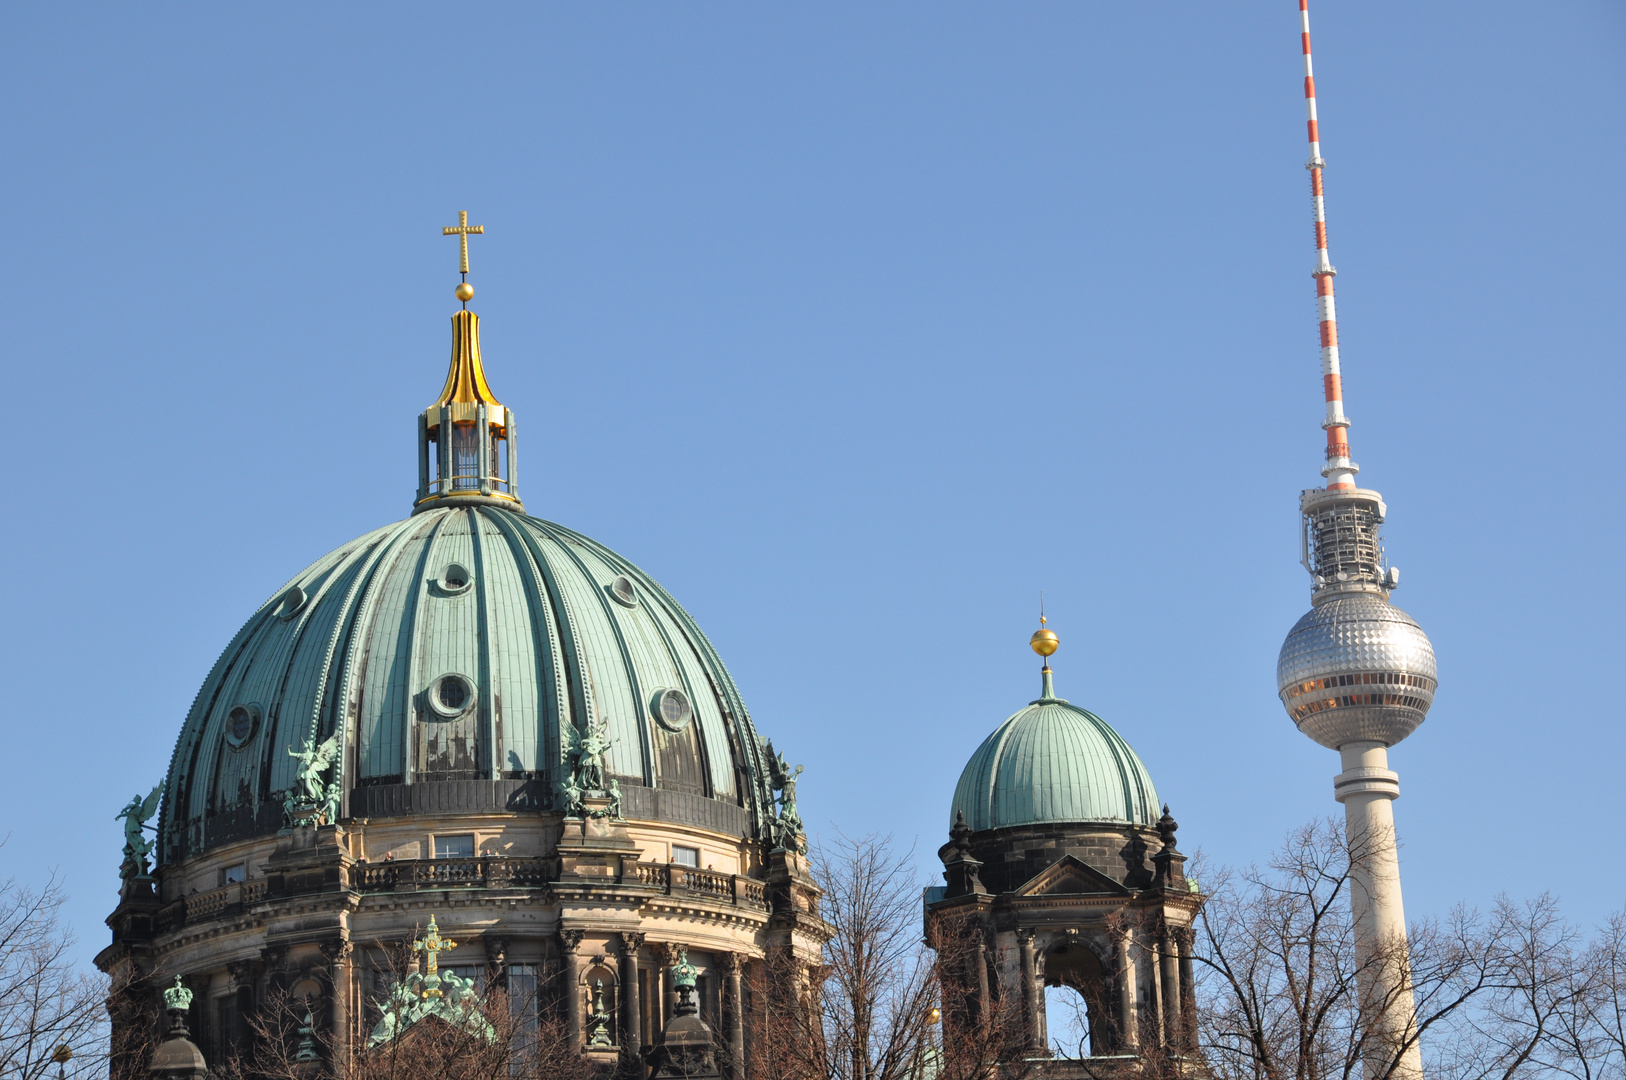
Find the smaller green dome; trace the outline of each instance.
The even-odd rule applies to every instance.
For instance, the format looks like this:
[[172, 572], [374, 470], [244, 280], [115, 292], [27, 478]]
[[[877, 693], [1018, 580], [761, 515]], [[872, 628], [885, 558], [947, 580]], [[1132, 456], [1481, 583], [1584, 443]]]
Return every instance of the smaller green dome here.
[[1151, 778], [1137, 754], [1119, 734], [1100, 717], [1053, 695], [1049, 668], [1045, 669], [1043, 695], [1004, 721], [979, 747], [967, 764], [956, 787], [950, 819], [961, 813], [972, 831], [1045, 823], [1121, 822], [1152, 826], [1157, 822], [1160, 804]]

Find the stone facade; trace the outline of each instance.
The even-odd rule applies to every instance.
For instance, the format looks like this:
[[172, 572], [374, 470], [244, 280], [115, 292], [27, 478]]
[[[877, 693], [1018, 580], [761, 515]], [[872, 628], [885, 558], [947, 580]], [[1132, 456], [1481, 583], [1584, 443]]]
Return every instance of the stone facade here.
[[[667, 970], [681, 947], [698, 970], [697, 1007], [730, 1040], [726, 1075], [740, 1076], [754, 1026], [742, 994], [743, 981], [776, 949], [811, 960], [818, 955], [825, 933], [804, 858], [794, 850], [766, 850], [755, 838], [660, 822], [581, 818], [548, 813], [412, 817], [300, 827], [269, 837], [225, 845], [127, 882], [110, 921], [114, 942], [96, 958], [128, 1006], [114, 1015], [151, 1018], [158, 989], [179, 975], [195, 993], [187, 1024], [211, 1064], [237, 1054], [247, 1041], [247, 1018], [277, 992], [307, 998], [340, 1055], [363, 1044], [376, 1022], [405, 945], [421, 935], [432, 915], [457, 948], [441, 955], [440, 966], [487, 982], [538, 987], [540, 1007], [566, 1019], [585, 1056], [608, 1064], [649, 1047], [677, 1007]], [[474, 836], [473, 856], [433, 858], [437, 836]], [[697, 867], [672, 862], [673, 844], [700, 852]], [[610, 1016], [601, 1033], [591, 1019], [599, 1002]]]
[[[945, 1045], [960, 1045], [972, 1033], [1002, 1029], [1009, 1034], [985, 1050], [1009, 1060], [1040, 1058], [1045, 1076], [1100, 1075], [1134, 1070], [1151, 1050], [1182, 1068], [1192, 1014], [1191, 926], [1201, 899], [1185, 876], [1174, 838], [1177, 826], [1166, 810], [1156, 830], [1126, 823], [1047, 824], [972, 831], [960, 818], [940, 853], [947, 885], [928, 891], [925, 918], [928, 938], [938, 947], [944, 991]], [[1084, 1061], [1053, 1059], [1044, 988], [1070, 986], [1085, 1000], [1090, 1054]]]

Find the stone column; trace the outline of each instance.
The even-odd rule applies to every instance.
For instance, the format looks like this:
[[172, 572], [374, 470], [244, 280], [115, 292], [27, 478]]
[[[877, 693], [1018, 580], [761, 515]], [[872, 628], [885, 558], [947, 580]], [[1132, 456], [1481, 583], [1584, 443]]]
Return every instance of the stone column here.
[[[1349, 742], [1339, 748], [1343, 770], [1334, 780], [1336, 799], [1345, 805], [1346, 835], [1351, 857], [1351, 905], [1355, 927], [1358, 970], [1365, 973], [1359, 988], [1366, 1001], [1388, 1005], [1378, 1023], [1378, 1044], [1368, 1056], [1368, 1072], [1386, 1073], [1393, 1049], [1412, 1035], [1415, 1005], [1411, 986], [1392, 803], [1399, 795], [1398, 775], [1388, 769], [1386, 745], [1378, 742]], [[1394, 1080], [1422, 1080], [1420, 1050], [1414, 1039], [1391, 1075]]]
[[725, 1010], [727, 1014], [730, 1076], [734, 1080], [743, 1080], [744, 1074], [745, 1045], [744, 1008], [742, 984], [742, 971], [746, 957], [739, 953], [727, 952], [719, 954], [721, 969], [725, 977]]
[[623, 986], [622, 995], [622, 1036], [620, 1041], [624, 1050], [636, 1055], [641, 1051], [644, 1041], [641, 1033], [639, 991], [639, 960], [638, 953], [646, 938], [643, 932], [624, 932], [619, 935], [622, 949], [621, 973]]
[[1031, 1050], [1041, 1047], [1039, 1029], [1041, 1007], [1036, 972], [1036, 953], [1033, 930], [1019, 929], [1017, 932], [1020, 950], [1021, 977], [1023, 982], [1024, 1034]]
[[581, 1051], [584, 1024], [580, 961], [578, 950], [584, 935], [582, 930], [561, 929], [558, 933], [564, 964], [564, 984], [563, 991], [567, 1029], [572, 1047]]
[[1165, 1045], [1172, 1048], [1180, 1045], [1184, 1041], [1181, 1021], [1178, 947], [1175, 936], [1171, 929], [1165, 926], [1160, 937], [1160, 956], [1163, 1024]]
[[326, 972], [330, 995], [329, 1006], [329, 1032], [332, 1039], [332, 1056], [335, 1064], [341, 1064], [349, 1060], [352, 1038], [350, 1027], [350, 1008], [352, 992], [350, 959], [353, 949], [351, 942], [343, 939], [336, 942], [322, 943], [319, 947], [327, 966]]
[[1136, 972], [1131, 950], [1131, 930], [1125, 929], [1118, 936], [1116, 946], [1117, 978], [1119, 989], [1119, 1019], [1122, 1051], [1132, 1053], [1139, 1049], [1139, 1040]]

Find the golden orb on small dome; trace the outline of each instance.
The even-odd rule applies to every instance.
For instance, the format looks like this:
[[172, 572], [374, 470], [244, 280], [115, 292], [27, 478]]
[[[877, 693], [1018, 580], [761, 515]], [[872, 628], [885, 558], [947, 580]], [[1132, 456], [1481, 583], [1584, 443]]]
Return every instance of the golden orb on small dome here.
[[1043, 657], [1047, 658], [1055, 653], [1059, 647], [1059, 640], [1056, 634], [1047, 628], [1042, 627], [1032, 635], [1029, 643], [1034, 652]]
[[465, 281], [456, 288], [455, 293], [456, 298], [465, 303], [474, 297], [474, 288]]

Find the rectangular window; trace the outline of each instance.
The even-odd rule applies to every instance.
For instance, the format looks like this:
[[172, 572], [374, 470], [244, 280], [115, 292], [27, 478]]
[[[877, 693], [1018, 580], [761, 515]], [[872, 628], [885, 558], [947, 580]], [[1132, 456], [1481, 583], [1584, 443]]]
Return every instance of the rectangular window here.
[[699, 849], [678, 845], [672, 845], [672, 862], [679, 865], [695, 868], [699, 867]]
[[221, 886], [243, 882], [246, 877], [246, 869], [245, 864], [240, 863], [223, 868], [221, 872]]
[[474, 853], [474, 837], [468, 834], [443, 836], [437, 835], [434, 840], [434, 858], [453, 858], [472, 857]]

